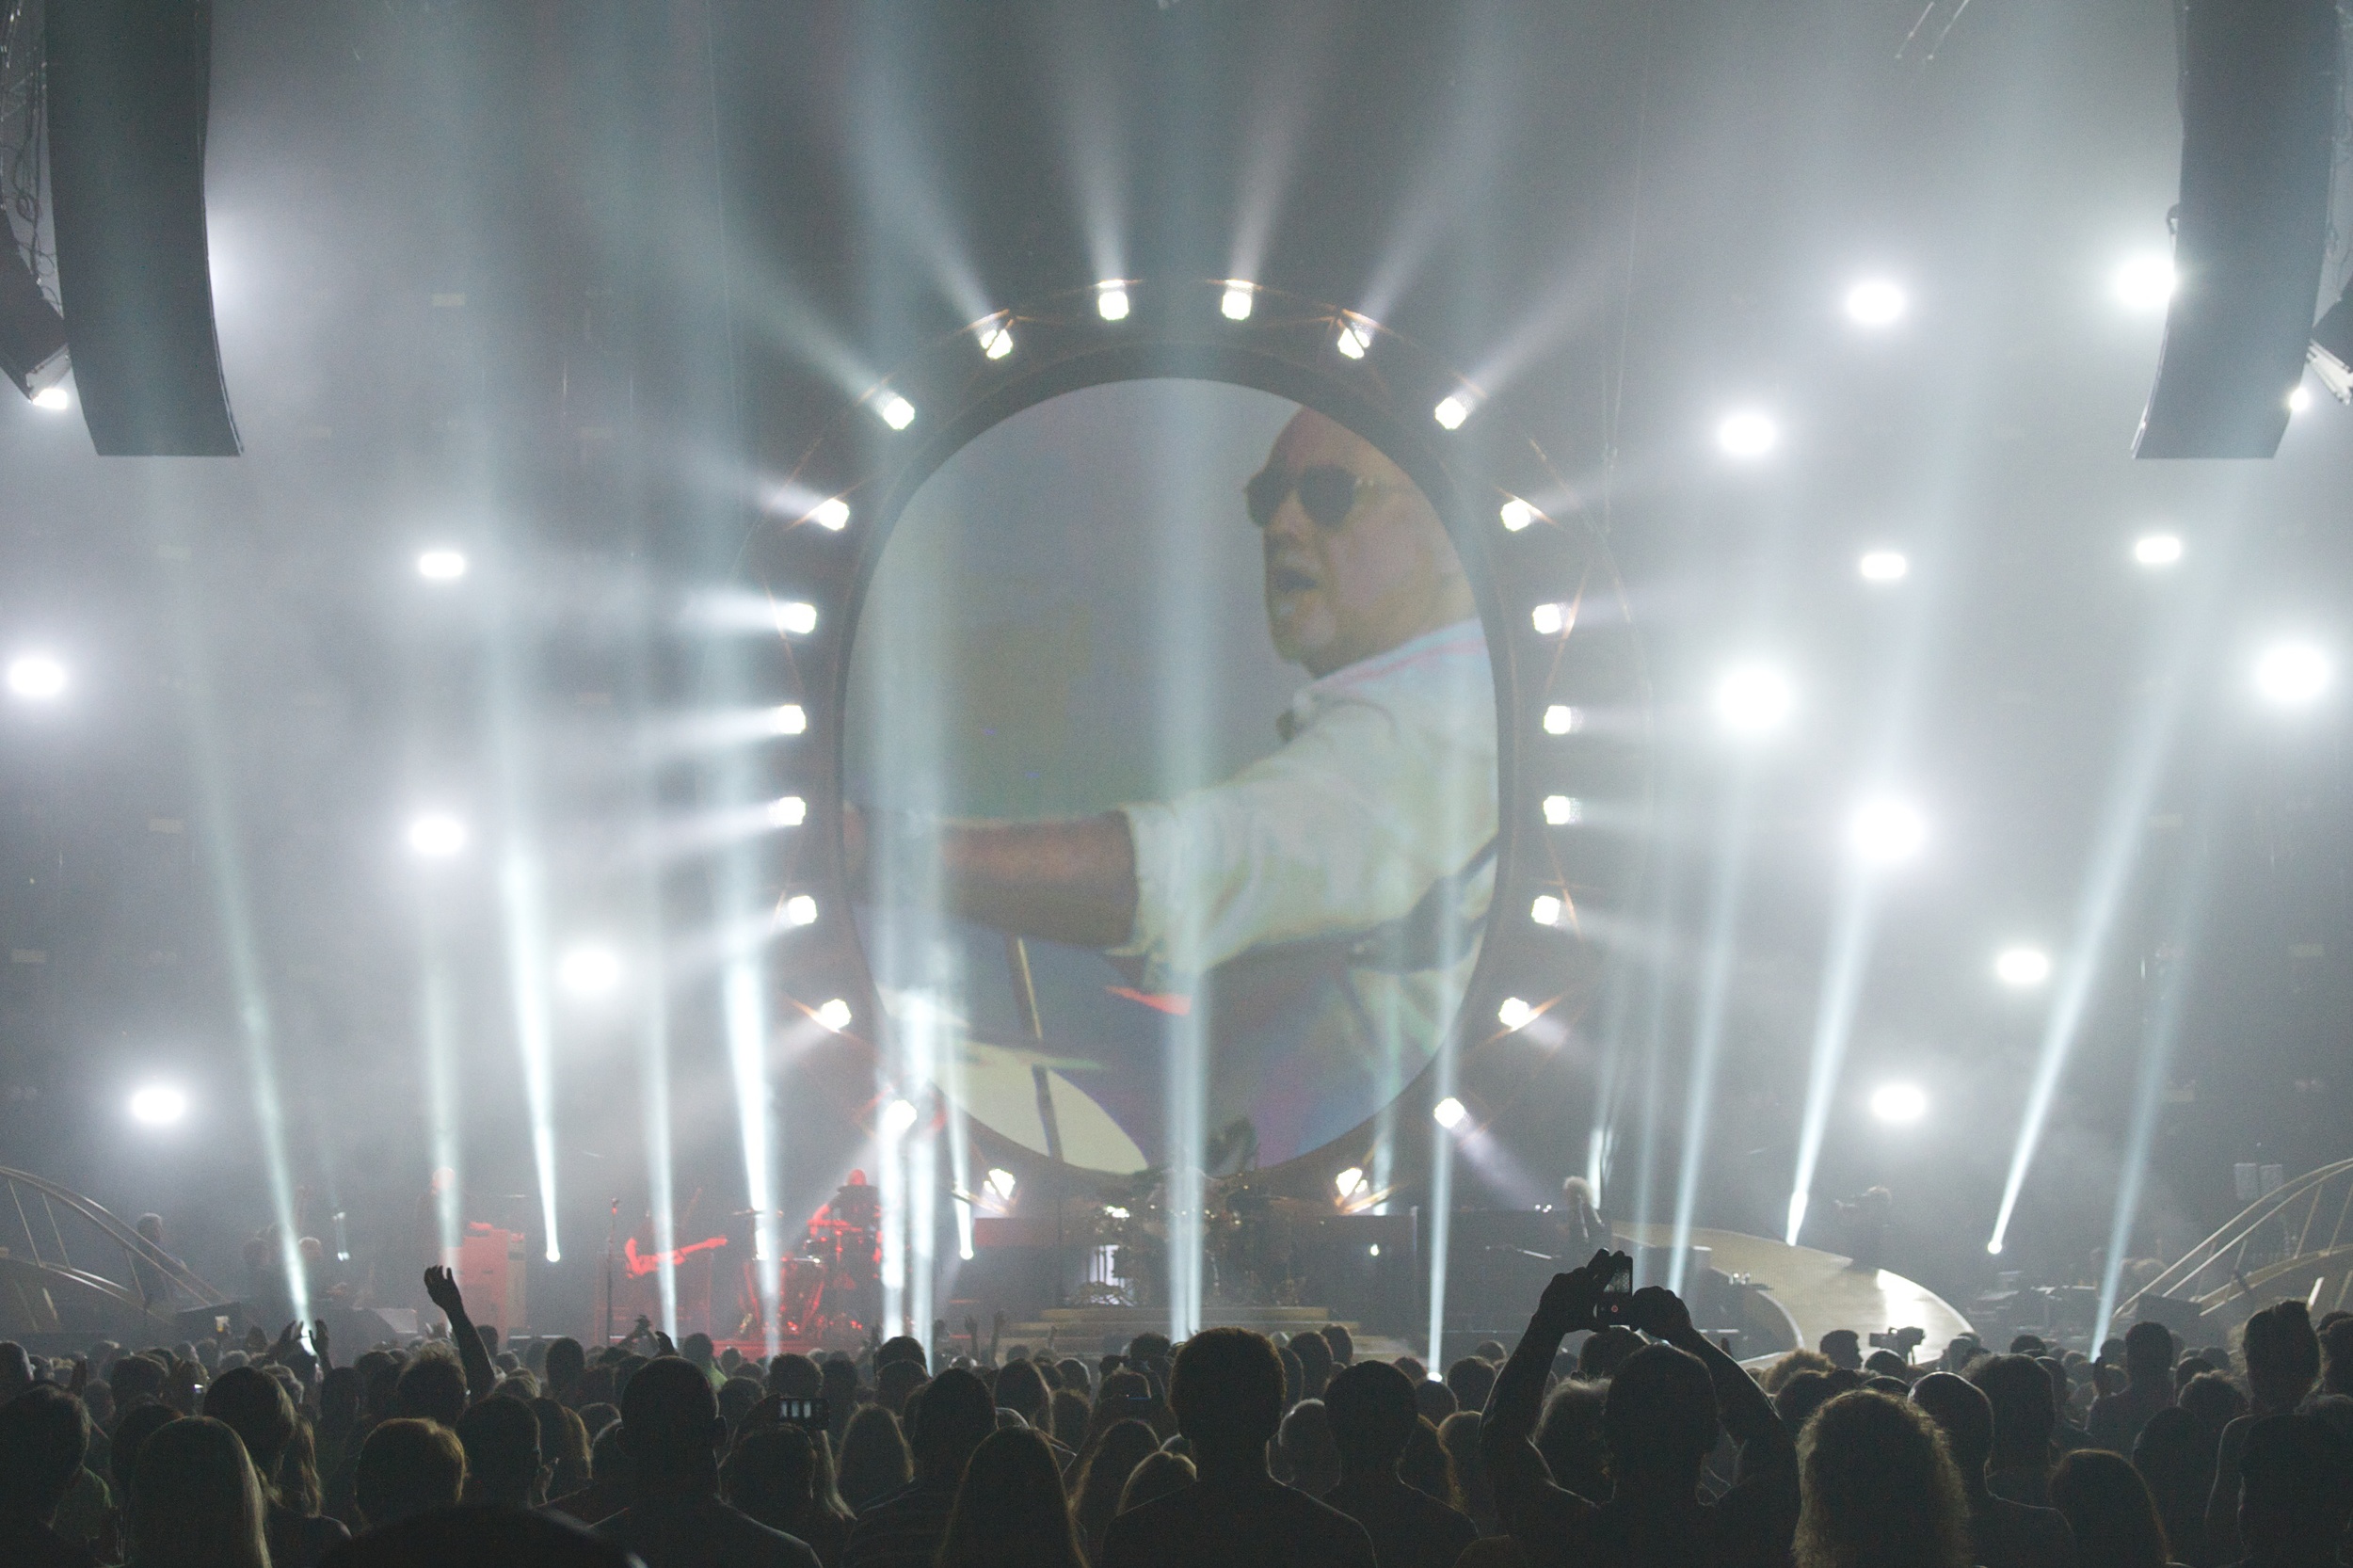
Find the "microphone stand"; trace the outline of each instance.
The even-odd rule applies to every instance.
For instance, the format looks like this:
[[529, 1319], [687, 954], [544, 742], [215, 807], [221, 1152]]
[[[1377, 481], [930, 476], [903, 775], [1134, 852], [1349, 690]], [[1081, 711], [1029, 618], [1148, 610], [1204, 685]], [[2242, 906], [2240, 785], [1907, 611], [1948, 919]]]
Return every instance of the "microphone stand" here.
[[616, 1196], [611, 1204], [604, 1260], [604, 1307], [603, 1333], [600, 1344], [600, 1349], [611, 1346], [614, 1317], [615, 1278], [614, 1274], [615, 1244], [617, 1226], [617, 1214], [620, 1199]]

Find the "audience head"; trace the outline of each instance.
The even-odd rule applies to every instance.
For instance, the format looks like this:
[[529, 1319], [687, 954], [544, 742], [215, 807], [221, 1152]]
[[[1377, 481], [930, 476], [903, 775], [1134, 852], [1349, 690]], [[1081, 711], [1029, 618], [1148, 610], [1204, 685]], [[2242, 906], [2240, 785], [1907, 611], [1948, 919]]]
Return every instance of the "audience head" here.
[[171, 1421], [182, 1418], [177, 1412], [158, 1402], [150, 1401], [136, 1405], [120, 1417], [111, 1435], [110, 1474], [118, 1496], [127, 1497], [138, 1455], [146, 1441], [156, 1430]]
[[736, 1433], [751, 1409], [766, 1396], [761, 1384], [751, 1378], [739, 1376], [726, 1379], [717, 1389], [716, 1400], [719, 1413], [730, 1434]]
[[1300, 1360], [1302, 1374], [1298, 1397], [1302, 1400], [1319, 1399], [1334, 1372], [1333, 1360], [1328, 1342], [1321, 1335], [1302, 1334], [1288, 1347]]
[[2049, 1444], [2057, 1420], [2052, 1384], [2046, 1372], [2034, 1361], [2023, 1355], [1997, 1355], [1979, 1360], [1971, 1367], [1966, 1376], [1985, 1396], [1992, 1409], [1993, 1427], [1993, 1464], [1995, 1468], [2042, 1467], [2047, 1465]]
[[221, 1373], [207, 1388], [200, 1402], [202, 1415], [229, 1425], [244, 1442], [250, 1460], [266, 1494], [275, 1495], [280, 1458], [294, 1437], [297, 1419], [294, 1402], [276, 1380], [258, 1368], [244, 1367]]
[[89, 1430], [85, 1410], [78, 1400], [51, 1384], [30, 1388], [0, 1407], [0, 1512], [45, 1523], [55, 1514], [82, 1466], [88, 1447]]
[[1859, 1370], [1863, 1365], [1860, 1336], [1852, 1329], [1836, 1329], [1824, 1334], [1818, 1342], [1817, 1349], [1834, 1367]]
[[1342, 1479], [1342, 1465], [1329, 1412], [1322, 1400], [1303, 1400], [1281, 1417], [1275, 1440], [1276, 1453], [1289, 1484], [1312, 1496], [1321, 1497]]
[[1981, 1486], [1993, 1446], [1993, 1421], [1992, 1406], [1983, 1392], [1961, 1377], [1939, 1371], [1922, 1378], [1913, 1388], [1911, 1398], [1942, 1431], [1947, 1448], [1965, 1486], [1973, 1491]]
[[1375, 1361], [1346, 1368], [1329, 1382], [1323, 1401], [1330, 1434], [1344, 1476], [1392, 1477], [1418, 1417], [1414, 1386], [1392, 1367]]
[[2175, 1355], [2173, 1335], [2163, 1323], [2145, 1320], [2135, 1323], [2125, 1336], [2125, 1363], [2128, 1374], [2136, 1384], [2170, 1384], [2170, 1370]]
[[1589, 1381], [1602, 1381], [1613, 1377], [1628, 1357], [1643, 1347], [1642, 1338], [1632, 1330], [1622, 1325], [1607, 1325], [1590, 1334], [1578, 1352], [1576, 1375]]
[[[1260, 1455], [1282, 1419], [1283, 1379], [1281, 1366], [1271, 1343], [1262, 1336], [1245, 1329], [1228, 1327], [1209, 1329], [1190, 1338], [1174, 1364], [1169, 1395], [1180, 1430], [1203, 1463], [1251, 1462]], [[1303, 1343], [1315, 1343], [1315, 1336], [1303, 1336]]]
[[2106, 1450], [2085, 1448], [2063, 1455], [2049, 1480], [2050, 1504], [2066, 1516], [2075, 1539], [2081, 1568], [2164, 1568], [2169, 1560], [2167, 1539], [2153, 1495], [2139, 1472], [2123, 1457]]
[[2353, 1507], [2353, 1459], [2345, 1437], [2325, 1420], [2313, 1416], [2272, 1415], [2251, 1423], [2242, 1451], [2238, 1525], [2251, 1561], [2331, 1560]]
[[1610, 1382], [1604, 1407], [1604, 1431], [1615, 1475], [1622, 1483], [1641, 1481], [1680, 1491], [1696, 1485], [1700, 1467], [1716, 1442], [1718, 1413], [1712, 1381], [1705, 1366], [1685, 1352], [1663, 1344], [1652, 1344], [1627, 1357]]
[[468, 1500], [472, 1502], [522, 1508], [535, 1507], [542, 1458], [540, 1419], [531, 1404], [520, 1399], [495, 1398], [484, 1400], [466, 1411], [455, 1429], [465, 1454], [468, 1480]]
[[971, 1452], [938, 1553], [939, 1568], [1083, 1568], [1055, 1458], [1043, 1436], [1030, 1430], [1010, 1430], [990, 1434]]
[[1158, 1448], [1159, 1437], [1142, 1420], [1122, 1419], [1107, 1430], [1075, 1480], [1073, 1509], [1080, 1534], [1090, 1556], [1099, 1552], [1103, 1531], [1118, 1510], [1125, 1488], [1135, 1468]]
[[1822, 1407], [1799, 1439], [1801, 1505], [1793, 1555], [1798, 1568], [1859, 1568], [1881, 1564], [1918, 1564], [1928, 1568], [1966, 1568], [1970, 1561], [1967, 1506], [1961, 1481], [1935, 1425], [1919, 1409], [1874, 1391], [1844, 1393]]
[[1395, 1473], [1401, 1481], [1459, 1511], [1463, 1508], [1462, 1489], [1449, 1452], [1439, 1439], [1438, 1428], [1425, 1416], [1418, 1416], [1408, 1430], [1405, 1446]]
[[1324, 1326], [1321, 1333], [1336, 1367], [1346, 1367], [1353, 1364], [1354, 1348], [1352, 1334], [1344, 1324], [1334, 1322]]
[[125, 1411], [140, 1398], [161, 1399], [167, 1369], [149, 1356], [139, 1354], [120, 1357], [108, 1371], [108, 1381], [118, 1411]]
[[457, 1361], [447, 1353], [420, 1354], [399, 1372], [391, 1409], [395, 1416], [427, 1419], [452, 1429], [467, 1406], [468, 1395], [465, 1375]]
[[2209, 1446], [2217, 1440], [2221, 1429], [2233, 1419], [2247, 1413], [2248, 1403], [2246, 1397], [2227, 1376], [2219, 1372], [2200, 1374], [2183, 1388], [2177, 1399], [2178, 1407], [2189, 1414], [2206, 1433]]
[[224, 1422], [202, 1416], [172, 1421], [152, 1432], [141, 1448], [132, 1485], [127, 1545], [129, 1560], [144, 1568], [177, 1568], [181, 1564], [218, 1565], [222, 1568], [265, 1568], [270, 1560], [265, 1542], [266, 1509], [262, 1490], [241, 1437]]
[[2244, 1336], [2247, 1380], [2257, 1408], [2269, 1415], [2292, 1411], [2311, 1389], [2320, 1371], [2319, 1345], [2303, 1302], [2289, 1300], [2257, 1312], [2246, 1323]]
[[914, 1435], [913, 1459], [928, 1479], [951, 1482], [961, 1474], [972, 1452], [995, 1429], [995, 1402], [986, 1385], [970, 1370], [951, 1368], [930, 1381], [923, 1390]]
[[1034, 1364], [1026, 1360], [1016, 1360], [1000, 1369], [994, 1393], [996, 1406], [1020, 1414], [1027, 1424], [1033, 1428], [1044, 1425], [1048, 1402], [1048, 1389]]
[[456, 1506], [462, 1496], [466, 1476], [465, 1451], [455, 1432], [436, 1422], [415, 1417], [394, 1417], [376, 1426], [363, 1441], [354, 1471], [355, 1502], [370, 1527], [379, 1527], [424, 1512]]
[[547, 1344], [542, 1367], [550, 1392], [560, 1400], [568, 1396], [586, 1370], [585, 1352], [577, 1340], [563, 1336]]
[[1154, 1332], [1146, 1332], [1134, 1336], [1128, 1342], [1126, 1356], [1128, 1365], [1140, 1367], [1144, 1361], [1169, 1357], [1173, 1344], [1167, 1336]]
[[2323, 1358], [2322, 1384], [2328, 1393], [2339, 1395], [2353, 1395], [2353, 1317], [2332, 1315], [2332, 1319], [2318, 1334]]
[[30, 1386], [34, 1381], [30, 1356], [23, 1346], [13, 1341], [0, 1341], [0, 1404], [12, 1400]]
[[1608, 1496], [1609, 1486], [1608, 1447], [1604, 1433], [1606, 1393], [1605, 1384], [1573, 1380], [1560, 1384], [1545, 1400], [1534, 1442], [1556, 1483], [1589, 1499]]
[[1461, 1407], [1452, 1391], [1446, 1383], [1426, 1379], [1414, 1385], [1414, 1393], [1418, 1415], [1434, 1424], [1457, 1412]]
[[1193, 1484], [1196, 1479], [1196, 1469], [1189, 1456], [1161, 1449], [1149, 1454], [1136, 1465], [1120, 1496], [1118, 1512], [1123, 1513], [1141, 1505], [1176, 1493]]
[[1047, 1429], [1055, 1441], [1075, 1453], [1084, 1439], [1091, 1409], [1087, 1397], [1074, 1388], [1063, 1387], [1054, 1390], [1051, 1397]]
[[738, 1442], [723, 1465], [723, 1484], [728, 1503], [760, 1523], [788, 1533], [797, 1533], [814, 1499], [818, 1461], [812, 1437], [799, 1426], [787, 1424], [758, 1432]]
[[824, 1374], [816, 1362], [802, 1353], [779, 1353], [771, 1363], [765, 1376], [765, 1392], [787, 1399], [807, 1400], [825, 1397], [826, 1391]]
[[920, 1341], [912, 1336], [901, 1335], [884, 1341], [877, 1349], [874, 1355], [874, 1366], [878, 1375], [881, 1368], [896, 1362], [907, 1362], [928, 1372], [928, 1359]]

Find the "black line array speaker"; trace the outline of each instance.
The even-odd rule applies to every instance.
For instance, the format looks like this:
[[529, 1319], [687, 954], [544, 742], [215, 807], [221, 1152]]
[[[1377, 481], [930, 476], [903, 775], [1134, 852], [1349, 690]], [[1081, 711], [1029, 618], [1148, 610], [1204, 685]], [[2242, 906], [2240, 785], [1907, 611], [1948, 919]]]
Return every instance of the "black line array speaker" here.
[[235, 456], [239, 446], [223, 380], [213, 307], [204, 206], [204, 159], [209, 100], [210, 0], [48, 0], [45, 35], [50, 172], [59, 290], [78, 397], [96, 450], [104, 456]]
[[2288, 423], [2287, 395], [2299, 381], [2315, 311], [2326, 240], [2339, 47], [2336, 0], [2180, 0], [2182, 54], [2180, 89], [2184, 139], [2174, 260], [2177, 286], [2169, 312], [2160, 367], [2134, 449], [2141, 458], [2270, 457]]

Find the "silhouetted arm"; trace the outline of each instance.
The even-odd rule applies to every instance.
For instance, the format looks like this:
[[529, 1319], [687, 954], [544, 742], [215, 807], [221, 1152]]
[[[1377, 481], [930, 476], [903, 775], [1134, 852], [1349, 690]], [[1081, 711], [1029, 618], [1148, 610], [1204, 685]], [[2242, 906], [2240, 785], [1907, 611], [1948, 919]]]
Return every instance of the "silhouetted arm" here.
[[1593, 1326], [1593, 1307], [1609, 1272], [1610, 1255], [1599, 1252], [1585, 1268], [1555, 1276], [1493, 1388], [1480, 1428], [1481, 1452], [1495, 1494], [1498, 1517], [1509, 1533], [1527, 1542], [1554, 1534], [1563, 1514], [1590, 1505], [1557, 1484], [1532, 1441], [1540, 1413], [1546, 1375], [1567, 1332]]
[[488, 1350], [472, 1323], [452, 1272], [446, 1266], [427, 1267], [424, 1277], [429, 1299], [446, 1315], [466, 1375], [470, 1402], [487, 1398], [496, 1384], [496, 1374]]

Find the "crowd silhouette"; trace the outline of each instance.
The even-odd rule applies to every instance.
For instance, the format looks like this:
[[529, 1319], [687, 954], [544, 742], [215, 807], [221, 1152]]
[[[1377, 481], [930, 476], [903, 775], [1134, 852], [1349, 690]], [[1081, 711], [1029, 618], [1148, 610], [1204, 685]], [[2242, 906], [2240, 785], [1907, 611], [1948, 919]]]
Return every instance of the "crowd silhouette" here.
[[719, 1568], [2314, 1568], [2345, 1562], [2353, 1502], [2353, 1315], [2313, 1320], [2293, 1300], [2256, 1312], [2236, 1346], [2185, 1347], [2165, 1326], [2143, 1320], [2091, 1358], [2025, 1336], [1999, 1353], [1965, 1336], [1922, 1366], [1837, 1333], [1752, 1371], [1695, 1327], [1682, 1300], [1661, 1288], [1624, 1292], [1625, 1256], [1602, 1252], [1546, 1288], [1515, 1349], [1486, 1342], [1433, 1377], [1417, 1360], [1365, 1358], [1339, 1326], [1279, 1343], [1239, 1327], [1204, 1330], [1179, 1346], [1150, 1334], [1094, 1361], [1017, 1347], [940, 1359], [908, 1337], [849, 1355], [755, 1357], [652, 1333], [592, 1352], [566, 1338], [504, 1352], [474, 1325], [446, 1271], [426, 1275], [450, 1333], [336, 1362], [324, 1327], [47, 1361], [0, 1342], [0, 1564], [8, 1568], [386, 1568], [396, 1564]]

